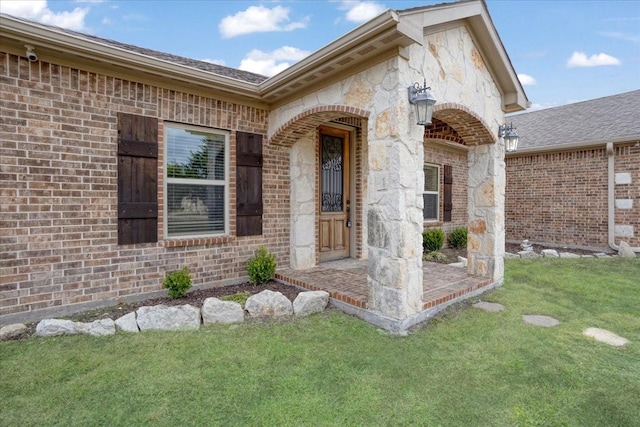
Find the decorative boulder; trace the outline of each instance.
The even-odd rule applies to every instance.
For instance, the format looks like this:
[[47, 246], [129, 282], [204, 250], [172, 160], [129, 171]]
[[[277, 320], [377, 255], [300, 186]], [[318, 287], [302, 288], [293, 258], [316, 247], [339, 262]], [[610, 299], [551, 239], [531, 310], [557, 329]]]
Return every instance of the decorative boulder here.
[[195, 330], [199, 329], [200, 323], [200, 309], [194, 307], [188, 304], [180, 306], [169, 306], [161, 305], [148, 307], [148, 306], [141, 307], [136, 311], [138, 328], [142, 331], [147, 330]]
[[37, 324], [36, 329], [36, 336], [50, 336], [71, 335], [78, 334], [75, 326], [75, 322], [70, 320], [54, 319], [44, 319]]
[[314, 313], [322, 312], [327, 306], [329, 299], [329, 294], [325, 291], [312, 291], [299, 293], [293, 303], [293, 310], [295, 315], [300, 317], [307, 316]]
[[115, 324], [119, 330], [126, 332], [135, 333], [139, 332], [138, 325], [136, 319], [136, 312], [131, 312], [123, 316], [122, 316], [115, 320]]
[[559, 256], [558, 252], [556, 250], [552, 249], [543, 249], [541, 252], [542, 256], [545, 258], [558, 258]]
[[293, 307], [291, 301], [281, 293], [268, 290], [265, 290], [248, 298], [245, 304], [245, 310], [253, 317], [261, 317], [265, 316], [272, 317], [279, 317], [293, 315]]
[[636, 254], [628, 243], [624, 241], [621, 241], [619, 245], [618, 254], [620, 257], [629, 258], [635, 258]]
[[531, 250], [528, 251], [519, 251], [518, 254], [520, 257], [521, 258], [538, 258], [541, 256]]
[[114, 321], [109, 318], [105, 319], [100, 319], [89, 323], [77, 322], [75, 323], [76, 331], [81, 334], [86, 334], [94, 336], [102, 336], [111, 335], [115, 334], [116, 330]]
[[27, 326], [21, 323], [13, 324], [3, 326], [0, 330], [0, 340], [5, 340], [14, 338], [24, 333], [28, 330]]
[[558, 254], [560, 258], [580, 258], [581, 256], [577, 254], [566, 252], [562, 252]]
[[231, 301], [225, 301], [213, 297], [205, 299], [201, 309], [203, 324], [221, 323], [226, 324], [244, 322], [244, 311], [242, 307], [239, 303]]

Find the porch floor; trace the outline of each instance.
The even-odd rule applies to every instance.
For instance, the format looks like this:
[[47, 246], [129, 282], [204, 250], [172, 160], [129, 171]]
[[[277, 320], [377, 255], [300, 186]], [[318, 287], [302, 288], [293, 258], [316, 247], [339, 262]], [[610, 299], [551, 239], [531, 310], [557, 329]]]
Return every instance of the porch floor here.
[[[320, 290], [327, 291], [332, 298], [362, 309], [367, 309], [368, 289], [367, 278], [368, 260], [344, 259], [335, 261], [325, 262], [314, 268], [304, 270], [282, 269], [276, 271], [275, 278], [280, 281], [298, 286], [308, 290]], [[466, 269], [432, 262], [423, 262], [423, 310], [431, 309], [464, 295], [480, 289], [492, 283], [490, 279], [467, 274]]]

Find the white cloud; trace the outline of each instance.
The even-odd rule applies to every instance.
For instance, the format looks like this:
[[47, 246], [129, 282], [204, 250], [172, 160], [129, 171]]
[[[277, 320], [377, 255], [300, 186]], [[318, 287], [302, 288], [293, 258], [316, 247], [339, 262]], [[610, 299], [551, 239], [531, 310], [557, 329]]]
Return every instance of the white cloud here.
[[290, 31], [301, 28], [306, 28], [309, 18], [307, 17], [300, 21], [296, 22], [291, 22], [289, 17], [290, 9], [282, 6], [276, 6], [272, 9], [262, 6], [252, 6], [244, 11], [239, 12], [234, 15], [223, 18], [219, 25], [219, 30], [223, 38], [230, 38], [241, 35], [259, 32]]
[[23, 0], [2, 0], [2, 12], [11, 15], [46, 24], [79, 31], [85, 29], [85, 24], [84, 19], [89, 10], [88, 8], [75, 8], [71, 11], [53, 12], [48, 8], [46, 0], [25, 1]]
[[340, 10], [346, 10], [346, 20], [357, 23], [363, 23], [379, 15], [387, 9], [384, 5], [371, 1], [366, 1], [344, 0], [341, 5]]
[[201, 59], [201, 61], [206, 62], [213, 64], [224, 66], [226, 65], [225, 61], [221, 59], [214, 59], [204, 58], [206, 59]]
[[270, 52], [265, 52], [255, 49], [248, 53], [244, 59], [240, 63], [239, 69], [256, 73], [267, 76], [272, 76], [282, 71], [290, 66], [294, 63], [308, 56], [310, 52], [289, 46], [285, 46]]
[[604, 53], [595, 54], [588, 57], [585, 53], [575, 51], [572, 55], [567, 62], [567, 67], [571, 68], [576, 67], [594, 67], [598, 66], [619, 65], [621, 64], [620, 60], [614, 57]]
[[535, 78], [529, 75], [525, 74], [517, 74], [517, 76], [521, 84], [525, 86], [531, 85], [535, 85], [537, 83], [536, 82]]

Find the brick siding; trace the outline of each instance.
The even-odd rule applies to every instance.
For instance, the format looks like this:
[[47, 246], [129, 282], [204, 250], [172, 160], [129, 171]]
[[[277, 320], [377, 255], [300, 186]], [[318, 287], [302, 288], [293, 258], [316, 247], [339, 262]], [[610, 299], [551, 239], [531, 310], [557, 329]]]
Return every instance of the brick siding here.
[[467, 205], [468, 179], [468, 175], [467, 152], [455, 150], [440, 147], [426, 140], [424, 147], [424, 162], [441, 166], [440, 176], [439, 218], [443, 219], [443, 194], [442, 189], [444, 186], [442, 165], [451, 165], [453, 174], [452, 193], [452, 216], [450, 222], [424, 222], [424, 228], [442, 228], [447, 234], [453, 229], [459, 227], [466, 227], [468, 223]]
[[[246, 260], [259, 245], [264, 245], [276, 255], [279, 265], [289, 266], [289, 156], [287, 148], [269, 144], [264, 145], [263, 192], [264, 208], [262, 236], [235, 238], [235, 130], [267, 135], [267, 111], [229, 101], [173, 90], [40, 61], [32, 63], [15, 55], [0, 53], [1, 150], [0, 171], [0, 316], [59, 306], [119, 298], [160, 290], [166, 272], [188, 265], [196, 285], [224, 284], [246, 276]], [[163, 161], [164, 155], [163, 124], [167, 121], [231, 130], [229, 179], [230, 237], [163, 241]], [[117, 111], [159, 118], [159, 243], [117, 246]]]
[[[571, 247], [608, 248], [608, 208], [607, 201], [608, 175], [607, 157], [604, 145], [600, 148], [585, 149], [568, 152], [522, 155], [506, 158], [506, 241], [517, 241], [528, 239], [533, 242]], [[623, 238], [633, 246], [640, 246], [640, 147], [626, 146], [615, 146], [615, 173], [631, 173], [632, 183], [625, 185], [615, 185], [615, 199], [633, 199], [633, 210], [615, 209], [615, 224], [634, 225], [635, 234], [633, 238]], [[616, 236], [616, 244], [622, 239]]]

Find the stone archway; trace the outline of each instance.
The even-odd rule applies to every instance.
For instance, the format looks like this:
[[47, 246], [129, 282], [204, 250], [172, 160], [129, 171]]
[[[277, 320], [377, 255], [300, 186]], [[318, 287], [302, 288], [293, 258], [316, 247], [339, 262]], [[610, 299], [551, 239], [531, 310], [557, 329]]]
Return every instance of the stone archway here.
[[[505, 236], [504, 215], [504, 199], [506, 182], [503, 144], [499, 144], [486, 122], [478, 115], [463, 105], [452, 103], [444, 103], [435, 105], [433, 118], [436, 124], [425, 128], [425, 138], [443, 138], [455, 143], [464, 144], [468, 149], [467, 155], [468, 173], [467, 206], [468, 222], [468, 271], [472, 274], [490, 278], [495, 281], [503, 280], [504, 265], [503, 261]], [[444, 135], [440, 132], [437, 123], [444, 123], [454, 131], [452, 135]]]
[[[316, 266], [318, 261], [318, 233], [317, 229], [318, 207], [316, 190], [318, 185], [317, 162], [317, 148], [318, 130], [321, 125], [331, 124], [339, 126], [346, 126], [354, 130], [355, 162], [362, 162], [362, 156], [358, 154], [362, 147], [363, 132], [369, 115], [368, 111], [343, 105], [321, 105], [306, 110], [294, 116], [274, 132], [268, 143], [290, 147], [290, 180], [291, 189], [290, 208], [291, 216], [290, 229], [291, 269], [304, 269]], [[363, 207], [360, 168], [356, 166], [354, 176], [355, 199], [353, 204], [356, 217], [362, 215]], [[361, 221], [354, 221], [355, 235], [361, 235]]]

